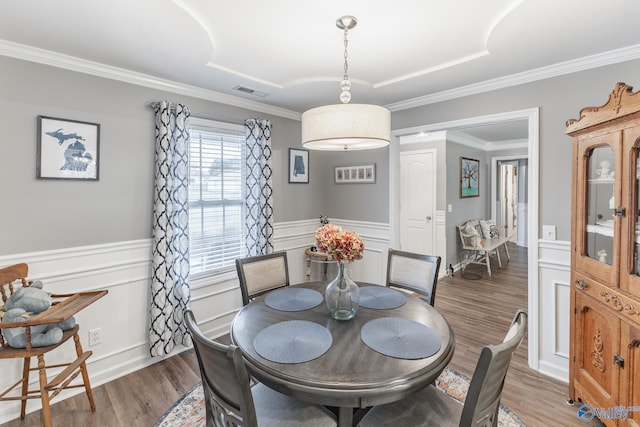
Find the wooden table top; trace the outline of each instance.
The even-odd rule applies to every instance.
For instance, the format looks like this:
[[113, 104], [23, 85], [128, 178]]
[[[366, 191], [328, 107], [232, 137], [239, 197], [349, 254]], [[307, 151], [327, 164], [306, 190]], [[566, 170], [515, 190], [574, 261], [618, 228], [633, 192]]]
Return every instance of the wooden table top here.
[[[340, 321], [330, 318], [324, 301], [313, 309], [295, 312], [279, 311], [269, 307], [264, 303], [265, 296], [261, 296], [242, 308], [236, 316], [231, 326], [231, 339], [242, 350], [250, 370], [258, 379], [273, 388], [302, 400], [324, 405], [340, 407], [343, 416], [342, 408], [363, 408], [399, 400], [433, 382], [444, 369], [453, 356], [455, 344], [453, 331], [448, 323], [436, 309], [415, 297], [407, 295], [405, 305], [394, 309], [380, 310], [360, 307], [355, 319]], [[329, 350], [321, 356], [308, 362], [291, 364], [283, 364], [264, 359], [256, 351], [253, 344], [256, 335], [266, 327], [287, 320], [305, 320], [315, 322], [327, 328], [333, 337], [333, 343]], [[363, 325], [369, 321], [381, 317], [397, 317], [413, 320], [430, 327], [440, 337], [441, 343], [440, 351], [430, 357], [414, 360], [402, 359], [386, 356], [371, 349], [360, 339], [360, 331]], [[327, 282], [311, 282], [295, 286], [317, 290], [323, 294]]]

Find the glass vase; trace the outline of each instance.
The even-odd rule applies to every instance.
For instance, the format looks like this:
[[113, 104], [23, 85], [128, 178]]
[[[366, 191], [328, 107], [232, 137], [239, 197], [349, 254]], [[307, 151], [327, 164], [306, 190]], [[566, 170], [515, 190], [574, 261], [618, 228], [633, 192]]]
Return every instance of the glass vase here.
[[337, 266], [338, 270], [337, 277], [328, 284], [325, 291], [325, 299], [328, 310], [332, 318], [339, 320], [348, 320], [353, 318], [357, 313], [359, 306], [359, 288], [355, 282], [348, 276], [348, 271], [345, 263], [338, 262]]

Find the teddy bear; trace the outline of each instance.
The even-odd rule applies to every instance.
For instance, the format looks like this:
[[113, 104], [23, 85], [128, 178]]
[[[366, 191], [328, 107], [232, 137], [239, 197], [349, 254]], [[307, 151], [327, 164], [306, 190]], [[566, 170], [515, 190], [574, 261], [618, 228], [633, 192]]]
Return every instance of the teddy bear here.
[[[2, 323], [24, 322], [31, 317], [36, 315], [50, 308], [52, 304], [52, 299], [50, 294], [42, 289], [43, 286], [41, 281], [34, 281], [30, 286], [17, 289], [7, 300], [4, 307], [5, 312], [2, 317]], [[72, 328], [75, 324], [75, 319], [72, 317], [60, 323], [32, 326], [31, 329], [31, 346], [38, 347], [53, 345], [61, 341], [63, 335], [63, 331]], [[7, 344], [15, 348], [26, 348], [26, 336], [25, 327], [3, 328], [3, 335]]]

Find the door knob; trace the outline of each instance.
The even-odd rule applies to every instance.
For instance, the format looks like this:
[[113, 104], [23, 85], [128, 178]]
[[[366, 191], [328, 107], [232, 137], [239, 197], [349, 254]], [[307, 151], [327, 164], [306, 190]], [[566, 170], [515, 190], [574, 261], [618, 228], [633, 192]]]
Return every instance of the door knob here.
[[432, 218], [431, 216], [426, 216], [426, 218], [429, 222]]

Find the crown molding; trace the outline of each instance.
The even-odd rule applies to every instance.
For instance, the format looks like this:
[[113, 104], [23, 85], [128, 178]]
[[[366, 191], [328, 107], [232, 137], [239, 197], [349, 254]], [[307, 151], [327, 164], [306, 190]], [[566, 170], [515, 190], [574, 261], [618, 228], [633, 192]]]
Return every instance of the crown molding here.
[[456, 130], [446, 131], [446, 141], [455, 143], [477, 149], [485, 151], [487, 146], [487, 142]]
[[399, 111], [468, 96], [519, 85], [600, 67], [633, 60], [640, 58], [640, 44], [556, 64], [482, 82], [457, 88], [386, 105], [390, 111]]
[[183, 84], [146, 74], [136, 72], [50, 51], [16, 43], [0, 39], [0, 55], [78, 72], [132, 84], [225, 104], [254, 111], [300, 121], [301, 113], [249, 100], [194, 86]]

